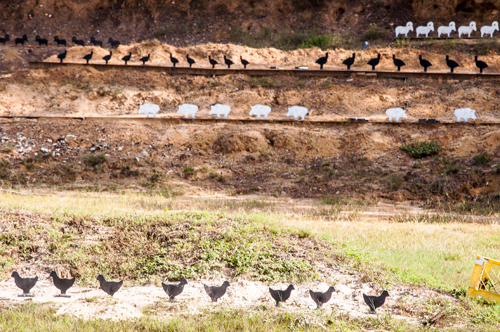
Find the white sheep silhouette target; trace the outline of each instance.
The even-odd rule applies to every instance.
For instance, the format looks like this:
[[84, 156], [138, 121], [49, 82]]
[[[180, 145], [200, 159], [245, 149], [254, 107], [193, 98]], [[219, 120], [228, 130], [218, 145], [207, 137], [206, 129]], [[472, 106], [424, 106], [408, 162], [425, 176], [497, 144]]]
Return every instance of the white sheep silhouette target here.
[[306, 120], [305, 119], [305, 117], [308, 113], [308, 109], [304, 107], [300, 106], [293, 106], [288, 108], [288, 113], [287, 111], [286, 117], [290, 117], [293, 116], [295, 121], [297, 121], [299, 117], [302, 117], [302, 121]]
[[155, 115], [154, 116], [155, 119], [157, 113], [160, 109], [159, 105], [146, 103], [147, 104], [140, 104], [140, 108], [139, 109], [138, 114], [147, 114], [147, 118], [149, 118], [150, 113], [151, 114]]
[[464, 122], [467, 123], [469, 118], [470, 119], [476, 120], [477, 118], [475, 114], [476, 111], [471, 109], [472, 108], [459, 108], [454, 111], [454, 115], [456, 116], [457, 120], [457, 122], [461, 122], [461, 119], [464, 119]]
[[454, 21], [450, 22], [448, 26], [440, 26], [437, 31], [438, 33], [438, 38], [442, 37], [441, 36], [441, 34], [447, 34], [448, 39], [449, 38], [452, 31], [456, 31], [456, 26]]
[[224, 115], [224, 119], [228, 119], [228, 115], [231, 111], [231, 107], [226, 105], [218, 104], [211, 106], [211, 111], [210, 109], [209, 115], [217, 115], [217, 119], [221, 119], [220, 115]]
[[388, 117], [390, 122], [392, 122], [393, 117], [398, 123], [400, 118], [404, 118], [407, 119], [407, 115], [405, 114], [405, 110], [401, 108], [391, 108], [386, 110], [386, 114]]
[[418, 38], [420, 34], [425, 35], [425, 36], [427, 39], [430, 32], [430, 31], [434, 31], [434, 26], [433, 22], [428, 22], [427, 26], [420, 26], [416, 28], [416, 37]]
[[497, 21], [494, 21], [491, 26], [485, 26], [481, 27], [480, 31], [481, 33], [481, 37], [482, 39], [485, 34], [490, 34], [490, 38], [494, 36], [493, 35], [495, 31], [499, 31], [499, 26]]
[[401, 35], [405, 35], [405, 38], [408, 38], [408, 35], [409, 31], [413, 31], [413, 26], [412, 22], [409, 22], [405, 25], [407, 26], [397, 26], [395, 30], [396, 35], [396, 39], [401, 33]]
[[198, 106], [197, 105], [189, 104], [182, 104], [184, 105], [180, 105], [178, 110], [177, 113], [178, 114], [183, 114], [186, 116], [183, 118], [189, 118], [189, 114], [192, 117], [190, 118], [195, 119], [195, 114], [196, 114], [198, 110]]
[[473, 20], [472, 22], [470, 22], [469, 26], [460, 26], [458, 30], [458, 36], [460, 39], [462, 34], [467, 34], [470, 39], [470, 33], [471, 35], [472, 31], [477, 31], [476, 24]]
[[271, 111], [271, 109], [269, 106], [261, 105], [253, 105], [255, 106], [251, 106], [251, 110], [249, 114], [251, 116], [255, 115], [257, 118], [257, 120], [261, 120], [261, 115], [262, 116], [264, 117], [262, 120], [268, 120], [268, 116]]

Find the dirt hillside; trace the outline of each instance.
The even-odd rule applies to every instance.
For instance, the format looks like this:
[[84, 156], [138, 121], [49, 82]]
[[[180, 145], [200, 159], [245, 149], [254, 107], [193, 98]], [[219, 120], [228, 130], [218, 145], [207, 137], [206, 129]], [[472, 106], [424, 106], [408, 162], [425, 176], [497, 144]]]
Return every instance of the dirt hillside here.
[[7, 33], [17, 37], [23, 34], [38, 34], [52, 38], [56, 35], [70, 40], [72, 36], [84, 37], [87, 41], [91, 36], [106, 40], [111, 36], [127, 43], [141, 40], [158, 38], [175, 45], [184, 45], [202, 42], [224, 42], [234, 37], [234, 31], [256, 33], [266, 28], [272, 31], [316, 31], [326, 33], [345, 31], [356, 34], [364, 33], [370, 24], [375, 24], [391, 32], [396, 25], [404, 24], [409, 20], [425, 24], [431, 18], [435, 24], [447, 24], [450, 19], [459, 22], [476, 21], [479, 25], [488, 24], [497, 19], [500, 1], [416, 0], [364, 0], [355, 2], [344, 0], [251, 0], [186, 0], [176, 1], [144, 0], [92, 0], [88, 1], [68, 0], [63, 1], [49, 0], [18, 0], [5, 2], [0, 7], [1, 33]]

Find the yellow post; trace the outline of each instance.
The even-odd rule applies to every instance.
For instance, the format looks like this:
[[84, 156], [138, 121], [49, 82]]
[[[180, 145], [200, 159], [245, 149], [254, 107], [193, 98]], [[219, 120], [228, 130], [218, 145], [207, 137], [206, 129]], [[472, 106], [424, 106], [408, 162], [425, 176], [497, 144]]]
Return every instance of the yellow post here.
[[480, 296], [488, 301], [496, 301], [500, 302], [500, 262], [486, 257], [477, 256], [477, 258], [468, 290], [467, 296], [472, 297]]

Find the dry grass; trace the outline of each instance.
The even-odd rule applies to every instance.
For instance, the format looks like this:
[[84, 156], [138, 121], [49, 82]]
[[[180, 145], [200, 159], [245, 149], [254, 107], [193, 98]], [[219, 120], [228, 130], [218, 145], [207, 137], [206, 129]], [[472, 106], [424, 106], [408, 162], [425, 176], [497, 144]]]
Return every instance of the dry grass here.
[[[180, 227], [206, 227], [220, 243], [224, 243], [217, 230], [221, 227], [219, 217], [223, 216], [222, 222], [232, 225], [231, 239], [237, 238], [236, 234], [241, 233], [241, 244], [247, 247], [242, 241], [248, 237], [247, 241], [265, 243], [269, 238], [255, 238], [256, 232], [275, 234], [277, 243], [284, 241], [293, 246], [293, 241], [321, 241], [318, 237], [337, 244], [336, 254], [344, 257], [359, 270], [376, 282], [403, 280], [419, 285], [428, 285], [448, 291], [454, 288], [463, 289], [467, 287], [476, 253], [498, 258], [499, 228], [488, 219], [448, 215], [417, 214], [399, 209], [379, 211], [374, 207], [357, 204], [350, 205], [340, 201], [324, 203], [310, 200], [292, 202], [286, 199], [258, 198], [243, 200], [224, 197], [168, 199], [162, 196], [149, 196], [130, 193], [114, 194], [65, 192], [44, 196], [23, 196], [0, 193], [0, 209], [37, 211], [52, 216], [52, 223], [62, 223], [67, 226], [66, 221], [78, 221], [84, 226], [89, 221], [114, 224], [106, 227], [126, 228], [133, 232], [153, 235], [160, 238], [170, 227], [161, 221], [161, 215], [190, 216], [188, 223], [173, 222]], [[359, 320], [336, 313], [334, 317], [326, 317], [319, 312], [310, 315], [269, 313], [259, 310], [242, 311], [225, 309], [203, 313], [203, 319], [191, 315], [175, 318], [167, 322], [146, 316], [138, 321], [114, 323], [96, 320], [86, 321], [54, 316], [52, 309], [30, 305], [3, 310], [0, 316], [0, 330], [14, 325], [17, 330], [49, 331], [54, 329], [88, 331], [133, 331], [258, 331], [319, 330], [342, 331], [372, 329], [398, 331], [416, 331], [422, 328], [418, 325], [410, 325], [385, 316]], [[461, 298], [459, 312], [449, 312], [450, 331], [493, 331], [499, 329], [500, 306]], [[236, 251], [224, 245], [225, 251], [211, 250], [218, 254]], [[69, 241], [75, 240], [76, 234], [67, 233]], [[148, 267], [163, 268], [157, 261]], [[209, 238], [207, 248], [215, 249]], [[192, 238], [187, 228], [184, 233]], [[429, 303], [431, 310], [436, 304]], [[256, 225], [267, 225], [263, 229]]]
[[85, 217], [98, 215], [113, 216], [123, 216], [132, 212], [144, 215], [153, 215], [159, 212], [197, 211], [216, 212], [227, 212], [234, 216], [245, 218], [250, 217], [278, 227], [286, 226], [296, 233], [307, 231], [330, 241], [346, 246], [345, 253], [357, 260], [370, 262], [374, 260], [390, 267], [390, 277], [396, 277], [413, 283], [435, 287], [445, 290], [459, 289], [467, 287], [476, 255], [488, 256], [498, 258], [498, 244], [500, 240], [499, 226], [491, 223], [493, 219], [462, 216], [425, 214], [404, 214], [398, 210], [391, 213], [378, 213], [373, 208], [356, 205], [347, 205], [341, 202], [327, 205], [310, 200], [292, 203], [286, 200], [267, 198], [233, 199], [225, 197], [167, 199], [161, 196], [151, 196], [129, 193], [123, 195], [96, 193], [66, 193], [47, 196], [21, 196], [4, 193], [0, 195], [0, 207], [8, 209], [24, 209], [55, 214], [67, 214]]

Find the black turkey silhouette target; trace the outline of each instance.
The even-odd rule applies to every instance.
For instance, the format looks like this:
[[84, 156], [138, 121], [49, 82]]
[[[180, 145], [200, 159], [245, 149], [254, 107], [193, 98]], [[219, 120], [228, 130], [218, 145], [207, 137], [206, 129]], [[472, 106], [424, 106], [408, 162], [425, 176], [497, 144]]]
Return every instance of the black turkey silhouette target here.
[[57, 55], [57, 57], [60, 61], [60, 63], [63, 63], [63, 60], [66, 58], [67, 54], [67, 50], [64, 51], [64, 52]]
[[401, 67], [406, 65], [405, 62], [399, 59], [398, 60], [394, 54], [393, 53], [393, 57], [392, 55], [394, 65], [398, 68], [397, 71], [401, 71]]
[[427, 72], [427, 68], [433, 65], [427, 60], [422, 58], [422, 55], [419, 55], [419, 64], [424, 68], [424, 72]]
[[192, 68], [192, 66], [195, 62], [195, 60], [189, 57], [189, 53], [188, 55], [187, 53], [186, 58], [190, 68]]
[[123, 61], [125, 62], [125, 65], [127, 65], [131, 58], [132, 52], [129, 52], [129, 55], [123, 57], [122, 60]]
[[228, 67], [229, 68], [234, 64], [232, 60], [228, 59], [224, 54], [224, 61], [225, 63]]
[[378, 54], [376, 58], [373, 58], [369, 60], [367, 64], [371, 66], [372, 66], [372, 71], [374, 71], [376, 66], [379, 64], [381, 58], [381, 54]]
[[175, 66], [176, 68], [176, 64], [180, 61], [171, 55], [173, 54], [170, 54], [170, 60], [172, 63], [174, 68]]
[[86, 60], [86, 64], [89, 64], [89, 61], [92, 59], [93, 55], [93, 51], [91, 51], [91, 53], [84, 56], [83, 59]]
[[240, 60], [242, 64], [244, 67], [244, 69], [246, 69], [248, 64], [250, 63], [246, 60], [241, 57], [243, 56], [240, 56]]
[[215, 65], [219, 64], [218, 63], [216, 60], [211, 58], [211, 56], [209, 56], [209, 61], [212, 66], [212, 68], [215, 68]]
[[110, 54], [103, 57], [102, 59], [105, 60], [107, 66], [109, 60], [111, 59], [112, 55], [112, 51], [110, 51]]
[[454, 69], [460, 66], [459, 65], [459, 64], [453, 60], [449, 59], [449, 55], [446, 55], [446, 63], [449, 68], [451, 73], [454, 73]]
[[480, 74], [482, 74], [484, 69], [487, 68], [488, 68], [488, 66], [485, 62], [478, 60], [478, 56], [476, 54], [475, 59], [475, 61], [476, 67], [480, 69]]
[[140, 58], [140, 60], [143, 64], [144, 66], [146, 62], [150, 60], [150, 55], [149, 53], [147, 57], [144, 57]]
[[354, 53], [351, 55], [353, 56], [348, 58], [343, 61], [343, 64], [347, 66], [347, 70], [350, 70], [350, 68], [353, 64], [355, 60], [355, 53]]
[[325, 56], [318, 59], [315, 63], [320, 65], [320, 69], [323, 70], [323, 66], [327, 63], [328, 59], [328, 51]]

